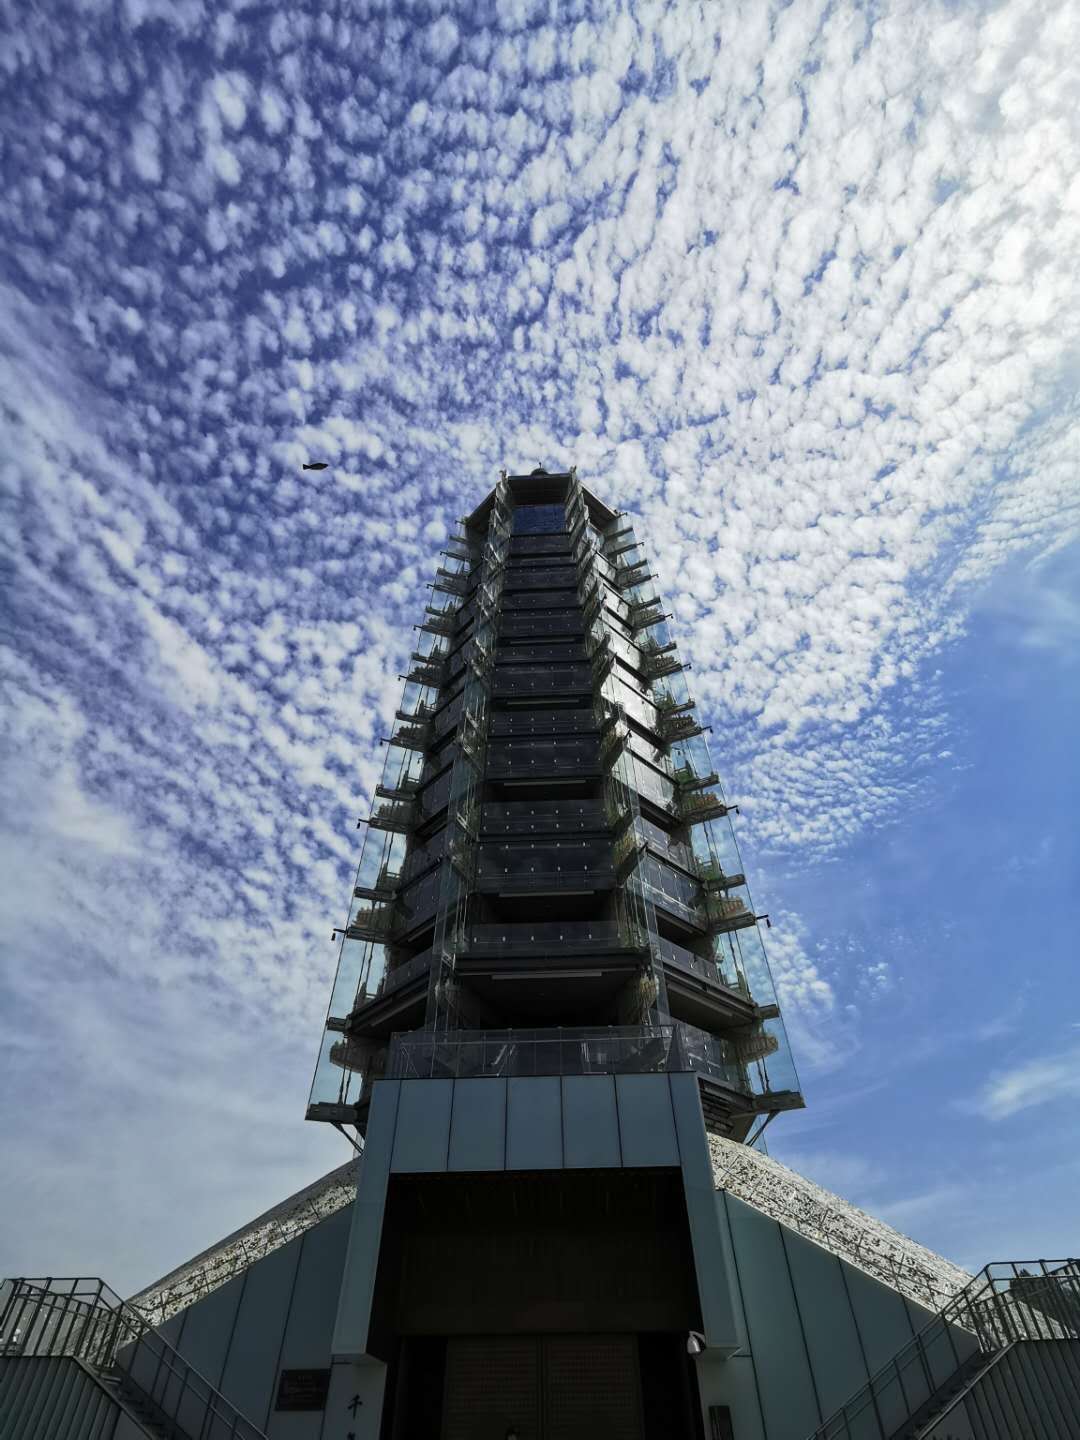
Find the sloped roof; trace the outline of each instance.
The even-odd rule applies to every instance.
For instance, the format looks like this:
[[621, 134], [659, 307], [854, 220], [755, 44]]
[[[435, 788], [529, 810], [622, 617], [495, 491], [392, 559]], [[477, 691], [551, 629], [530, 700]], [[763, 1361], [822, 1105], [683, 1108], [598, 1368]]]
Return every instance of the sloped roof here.
[[822, 1188], [776, 1160], [742, 1144], [709, 1135], [716, 1186], [748, 1204], [935, 1313], [972, 1278], [969, 1273], [833, 1193]]
[[[710, 1136], [715, 1185], [932, 1311], [938, 1311], [970, 1278], [969, 1273], [770, 1157], [735, 1142]], [[354, 1160], [327, 1174], [137, 1294], [129, 1301], [157, 1326], [353, 1201], [358, 1161]]]

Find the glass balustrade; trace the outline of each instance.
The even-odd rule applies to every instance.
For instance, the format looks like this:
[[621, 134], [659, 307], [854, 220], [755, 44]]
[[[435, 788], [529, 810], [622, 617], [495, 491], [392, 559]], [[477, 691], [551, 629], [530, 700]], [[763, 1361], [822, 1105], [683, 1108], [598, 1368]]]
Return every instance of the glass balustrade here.
[[373, 832], [364, 846], [355, 886], [365, 889], [384, 889], [395, 885], [405, 862], [406, 850], [406, 841], [403, 835], [390, 832]]
[[546, 667], [533, 667], [500, 666], [495, 670], [492, 681], [494, 694], [500, 696], [540, 696], [559, 693], [586, 693], [592, 688], [592, 673], [588, 665], [551, 665]]
[[551, 709], [528, 709], [517, 711], [497, 711], [491, 716], [490, 734], [492, 738], [527, 737], [546, 735], [568, 735], [588, 732], [596, 736], [598, 732], [598, 726], [591, 707], [569, 708], [565, 706]]
[[557, 610], [580, 606], [577, 588], [541, 590], [515, 593], [506, 593], [503, 598], [503, 613], [509, 615], [518, 612], [552, 609]]
[[551, 644], [500, 644], [497, 654], [497, 663], [527, 663], [538, 664], [563, 663], [583, 663], [586, 658], [584, 644], [573, 641], [563, 643]]
[[396, 1079], [654, 1073], [684, 1067], [674, 1048], [675, 1027], [668, 1025], [595, 1028], [552, 1028], [539, 1030], [459, 1031], [444, 1037], [421, 1031], [393, 1037], [386, 1075]]
[[481, 826], [486, 833], [565, 833], [606, 830], [608, 824], [604, 804], [601, 800], [531, 800], [483, 804]]
[[583, 631], [584, 622], [580, 609], [569, 609], [543, 617], [534, 617], [526, 613], [515, 615], [502, 615], [500, 627], [500, 639], [510, 639], [537, 637], [550, 638], [560, 635], [577, 636]]
[[738, 1056], [734, 1043], [684, 1022], [679, 1022], [677, 1026], [678, 1041], [686, 1062], [686, 1067], [728, 1088], [744, 1094], [751, 1093], [745, 1069]]
[[664, 962], [695, 976], [725, 987], [727, 983], [720, 967], [714, 957], [701, 955], [661, 936], [657, 943], [662, 958]]
[[598, 770], [598, 742], [595, 737], [556, 736], [548, 738], [539, 737], [533, 738], [517, 737], [512, 740], [489, 741], [487, 756], [487, 774], [489, 778], [535, 778], [548, 775], [555, 777]]
[[478, 880], [489, 885], [518, 889], [526, 889], [557, 885], [564, 889], [579, 887], [610, 888], [615, 877], [611, 843], [606, 838], [595, 840], [576, 840], [568, 837], [546, 843], [482, 844], [478, 853]]
[[576, 571], [571, 565], [552, 567], [530, 567], [519, 569], [509, 568], [506, 575], [504, 590], [505, 595], [527, 590], [560, 588], [569, 589], [576, 584]]
[[556, 554], [569, 550], [568, 540], [565, 534], [556, 533], [548, 535], [525, 535], [513, 534], [510, 540], [510, 557]]
[[494, 954], [508, 950], [549, 951], [552, 959], [557, 959], [560, 951], [586, 950], [607, 951], [633, 947], [633, 937], [625, 935], [616, 921], [574, 920], [530, 923], [490, 923], [474, 924], [469, 928], [468, 945], [470, 953], [478, 955]]

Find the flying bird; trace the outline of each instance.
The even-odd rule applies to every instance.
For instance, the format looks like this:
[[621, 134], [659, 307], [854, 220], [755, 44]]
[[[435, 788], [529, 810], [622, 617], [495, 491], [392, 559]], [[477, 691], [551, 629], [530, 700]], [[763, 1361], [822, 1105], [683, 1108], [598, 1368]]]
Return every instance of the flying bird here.
[[327, 462], [316, 462], [306, 463], [306, 462], [302, 464], [302, 469], [307, 470], [320, 471], [327, 468]]

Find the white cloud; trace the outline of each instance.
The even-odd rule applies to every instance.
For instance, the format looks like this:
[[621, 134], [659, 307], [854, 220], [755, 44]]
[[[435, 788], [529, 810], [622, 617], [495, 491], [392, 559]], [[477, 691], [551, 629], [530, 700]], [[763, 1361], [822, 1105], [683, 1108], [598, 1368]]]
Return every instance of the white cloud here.
[[990, 1121], [999, 1121], [1035, 1107], [1052, 1104], [1061, 1100], [1080, 1098], [1080, 1048], [1039, 1056], [995, 1073], [985, 1084], [971, 1107]]
[[160, 182], [162, 175], [159, 135], [154, 126], [146, 122], [140, 122], [133, 128], [131, 144], [131, 155], [134, 168], [141, 179], [154, 184]]
[[[351, 828], [377, 775], [378, 745], [444, 527], [482, 495], [502, 464], [573, 460], [594, 490], [643, 518], [699, 698], [757, 847], [798, 861], [835, 853], [912, 806], [953, 742], [933, 671], [940, 648], [961, 633], [982, 586], [1018, 556], [1060, 554], [1080, 522], [1074, 323], [1080, 297], [1078, 65], [1069, 4], [1013, 0], [993, 8], [854, 6], [735, 7], [721, 27], [714, 7], [602, 13], [555, 33], [537, 6], [507, 0], [492, 34], [446, 14], [412, 32], [400, 17], [335, 27], [301, 9], [265, 21], [257, 7], [129, 0], [122, 57], [90, 7], [60, 35], [47, 7], [26, 11], [27, 44], [10, 54], [5, 87], [27, 117], [7, 142], [0, 224], [7, 247], [32, 263], [33, 288], [0, 302], [0, 381], [10, 433], [0, 463], [13, 613], [5, 714], [39, 745], [27, 770], [62, 787], [29, 840], [12, 790], [0, 828], [40, 906], [59, 893], [85, 917], [88, 953], [108, 957], [117, 932], [153, 937], [117, 962], [128, 984], [159, 976], [198, 1009], [206, 976], [240, 1013], [256, 998], [299, 1070], [308, 1067], [331, 959], [312, 942], [340, 912], [355, 838]], [[858, 1048], [853, 984], [815, 937], [775, 906], [770, 948], [798, 1059], [826, 1070]], [[1066, 655], [1076, 619], [1064, 587], [1032, 585], [1025, 639]], [[983, 1111], [1001, 1113], [1058, 1082], [1019, 1067], [988, 1086]], [[38, 84], [29, 58], [67, 46], [80, 56], [79, 79]], [[320, 477], [298, 470], [316, 451], [333, 463]], [[117, 86], [126, 103], [103, 108], [94, 97]]]
[[432, 59], [440, 63], [448, 61], [458, 47], [460, 37], [457, 25], [448, 15], [442, 15], [429, 26], [425, 35], [425, 46]]

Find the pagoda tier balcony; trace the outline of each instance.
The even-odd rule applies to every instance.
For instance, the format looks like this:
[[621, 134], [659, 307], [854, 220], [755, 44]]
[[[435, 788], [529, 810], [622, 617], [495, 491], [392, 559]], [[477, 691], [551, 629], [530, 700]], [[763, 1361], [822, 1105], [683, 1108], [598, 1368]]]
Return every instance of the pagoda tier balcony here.
[[348, 1034], [355, 1037], [386, 1038], [394, 1031], [422, 1024], [426, 1005], [433, 951], [428, 950], [388, 970], [375, 990], [358, 998], [356, 1006], [346, 1022]]
[[592, 671], [588, 665], [583, 664], [554, 665], [548, 667], [498, 666], [493, 673], [492, 692], [494, 696], [511, 700], [586, 694], [591, 693], [593, 685]]
[[632, 631], [636, 632], [649, 627], [669, 618], [668, 614], [664, 612], [662, 602], [657, 598], [630, 604], [628, 613], [625, 622]]
[[523, 535], [513, 535], [510, 542], [510, 557], [564, 555], [569, 549], [568, 540], [566, 534], [553, 534]]
[[671, 776], [681, 792], [697, 790], [719, 784], [719, 777], [714, 771], [701, 776], [690, 764], [684, 764], [672, 767]]
[[416, 797], [404, 798], [393, 797], [389, 794], [379, 795], [378, 790], [383, 787], [378, 787], [372, 813], [368, 821], [369, 827], [404, 834], [410, 833], [423, 819]]
[[680, 789], [671, 806], [671, 811], [683, 824], [694, 825], [711, 819], [724, 817], [730, 808], [714, 791], [697, 789]]
[[476, 879], [476, 890], [500, 895], [561, 894], [590, 894], [615, 888], [616, 877], [610, 842], [605, 836], [589, 840], [580, 839], [532, 842], [523, 840], [503, 844], [486, 842], [479, 849]]
[[693, 872], [698, 878], [706, 892], [725, 891], [743, 886], [746, 882], [745, 876], [742, 872], [726, 873], [717, 861], [711, 859], [706, 861], [695, 857], [691, 857]]
[[398, 712], [394, 730], [389, 742], [399, 747], [424, 752], [430, 747], [434, 734], [433, 710], [430, 714], [411, 716]]
[[386, 1068], [388, 1078], [447, 1078], [544, 1076], [666, 1072], [680, 1067], [674, 1062], [674, 1026], [617, 1026], [518, 1028], [501, 1030], [433, 1032], [425, 1031], [394, 1035]]
[[689, 667], [677, 656], [675, 644], [653, 651], [643, 651], [638, 668], [645, 678], [650, 681], [670, 675]]
[[581, 612], [577, 610], [568, 610], [557, 616], [538, 617], [502, 615], [499, 630], [499, 640], [510, 640], [539, 638], [550, 639], [557, 636], [580, 637], [584, 629], [584, 622]]
[[704, 898], [701, 908], [705, 925], [710, 934], [722, 934], [756, 925], [756, 917], [743, 898], [738, 896], [707, 894]]
[[668, 1007], [672, 1018], [731, 1039], [749, 1035], [767, 1016], [747, 995], [726, 985], [715, 963], [662, 941], [664, 976]]
[[408, 673], [402, 679], [428, 688], [437, 689], [443, 684], [447, 671], [447, 660], [428, 657], [420, 657], [413, 655]]
[[436, 578], [431, 588], [463, 598], [468, 595], [473, 586], [471, 576], [467, 573], [455, 573], [441, 568], [436, 571]]
[[447, 612], [428, 609], [425, 620], [419, 628], [423, 631], [451, 638], [456, 634], [459, 626], [459, 617], [457, 609]]
[[701, 725], [694, 714], [695, 702], [691, 700], [678, 708], [657, 706], [657, 715], [656, 732], [665, 743], [670, 743], [691, 738], [704, 732], [707, 727]]
[[608, 832], [608, 824], [603, 801], [598, 799], [532, 799], [483, 804], [481, 815], [481, 830], [485, 837], [500, 835], [558, 835], [599, 834]]
[[633, 564], [614, 567], [612, 582], [619, 591], [628, 589], [643, 583], [649, 579], [656, 578], [654, 574], [648, 570], [648, 559], [643, 559]]
[[614, 921], [568, 920], [564, 921], [474, 924], [469, 930], [465, 954], [476, 957], [514, 957], [533, 958], [544, 955], [563, 959], [571, 955], [603, 954], [622, 951], [640, 954], [648, 951], [646, 936]]
[[507, 740], [489, 739], [487, 749], [486, 778], [508, 781], [533, 781], [569, 778], [582, 779], [600, 775], [600, 764], [596, 736], [571, 735], [529, 738], [522, 736]]

